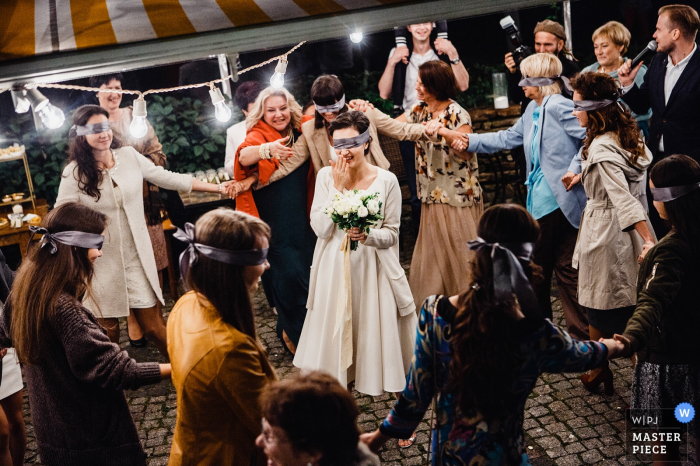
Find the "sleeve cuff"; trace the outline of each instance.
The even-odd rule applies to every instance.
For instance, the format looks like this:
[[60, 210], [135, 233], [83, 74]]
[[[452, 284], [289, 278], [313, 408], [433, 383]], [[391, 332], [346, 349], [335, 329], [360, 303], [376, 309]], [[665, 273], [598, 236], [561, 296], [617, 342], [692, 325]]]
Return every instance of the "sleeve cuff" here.
[[138, 363], [138, 377], [139, 385], [155, 384], [161, 382], [160, 364], [155, 362], [151, 362], [147, 363]]
[[625, 86], [620, 89], [623, 96], [626, 94], [634, 87], [635, 83], [630, 84], [632, 85]]

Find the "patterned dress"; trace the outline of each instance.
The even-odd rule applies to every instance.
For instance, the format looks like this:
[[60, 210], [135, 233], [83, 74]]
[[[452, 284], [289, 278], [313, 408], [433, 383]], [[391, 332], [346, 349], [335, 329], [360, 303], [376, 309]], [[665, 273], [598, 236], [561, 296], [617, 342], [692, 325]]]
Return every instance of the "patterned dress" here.
[[[572, 339], [566, 331], [557, 327], [547, 320], [540, 323], [524, 320], [515, 323], [520, 332], [518, 353], [523, 355], [524, 363], [520, 366], [511, 403], [513, 408], [506, 417], [487, 421], [479, 412], [463, 413], [458, 404], [458, 395], [445, 390], [449, 375], [449, 368], [452, 357], [450, 338], [456, 310], [446, 297], [432, 296], [426, 300], [420, 313], [413, 360], [405, 389], [391, 412], [380, 427], [381, 432], [392, 438], [409, 438], [421, 421], [433, 398], [437, 394], [437, 427], [433, 427], [431, 452], [437, 452], [432, 459], [432, 465], [469, 465], [473, 464], [508, 465], [529, 465], [523, 434], [524, 406], [541, 373], [579, 372], [600, 366], [607, 358], [607, 349], [600, 343], [591, 341], [583, 342]], [[435, 394], [436, 386], [441, 388]]]
[[[482, 194], [478, 179], [478, 161], [474, 153], [469, 161], [460, 159], [444, 139], [438, 143], [427, 141], [416, 141], [416, 162], [417, 194], [422, 203], [420, 227], [412, 259], [409, 281], [417, 309], [426, 297], [435, 294], [453, 295], [462, 292], [461, 286], [468, 277], [472, 253], [466, 244], [477, 237], [477, 225], [483, 211]], [[472, 124], [468, 113], [454, 101], [437, 117], [447, 129], [456, 130], [462, 126]], [[415, 123], [427, 122], [434, 118], [425, 103], [421, 103], [405, 114], [408, 122]]]

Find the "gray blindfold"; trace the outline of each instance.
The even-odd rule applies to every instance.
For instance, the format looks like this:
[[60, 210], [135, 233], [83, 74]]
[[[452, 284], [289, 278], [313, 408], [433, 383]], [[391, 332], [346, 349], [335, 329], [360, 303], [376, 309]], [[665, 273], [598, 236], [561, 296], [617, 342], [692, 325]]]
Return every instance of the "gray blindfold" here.
[[562, 91], [569, 96], [573, 95], [573, 88], [571, 87], [569, 79], [566, 76], [558, 75], [554, 77], [523, 77], [518, 84], [521, 87], [541, 87], [551, 85], [557, 82], [561, 83], [563, 88]]
[[101, 249], [103, 245], [104, 239], [103, 235], [77, 231], [66, 231], [55, 233], [50, 233], [46, 228], [34, 226], [28, 226], [31, 233], [28, 245], [30, 244], [35, 234], [42, 234], [41, 248], [49, 246], [51, 255], [57, 252], [57, 243], [88, 249]]
[[573, 100], [574, 104], [574, 110], [581, 111], [593, 111], [605, 107], [614, 103], [618, 101], [619, 97], [619, 93], [614, 93], [611, 99], [593, 100]]
[[246, 266], [254, 266], [263, 264], [267, 258], [268, 248], [248, 250], [228, 250], [217, 248], [199, 243], [195, 242], [195, 228], [193, 224], [189, 222], [185, 224], [185, 230], [178, 229], [173, 235], [176, 239], [189, 244], [187, 248], [180, 256], [179, 262], [181, 275], [182, 279], [186, 279], [189, 268], [197, 264], [200, 253], [206, 257], [213, 260], [233, 265]]
[[75, 128], [75, 136], [83, 136], [87, 135], [96, 134], [109, 131], [111, 127], [108, 121], [104, 122], [86, 125], [74, 125], [71, 129]]
[[345, 95], [343, 95], [339, 101], [334, 104], [325, 106], [314, 103], [315, 108], [317, 112], [322, 113], [335, 113], [339, 111], [344, 108], [345, 104]]
[[351, 138], [333, 138], [333, 147], [338, 150], [345, 149], [349, 149], [359, 147], [363, 145], [369, 141], [370, 136], [369, 128], [363, 133]]
[[668, 202], [674, 200], [700, 188], [700, 182], [688, 185], [660, 188], [650, 188], [654, 201], [661, 202]]
[[493, 265], [493, 284], [495, 298], [499, 301], [503, 302], [512, 300], [515, 294], [522, 313], [527, 317], [534, 319], [542, 319], [538, 301], [529, 281], [518, 259], [527, 261], [531, 260], [534, 247], [534, 243], [497, 243], [491, 244], [485, 242], [481, 237], [468, 243], [470, 250], [489, 250]]

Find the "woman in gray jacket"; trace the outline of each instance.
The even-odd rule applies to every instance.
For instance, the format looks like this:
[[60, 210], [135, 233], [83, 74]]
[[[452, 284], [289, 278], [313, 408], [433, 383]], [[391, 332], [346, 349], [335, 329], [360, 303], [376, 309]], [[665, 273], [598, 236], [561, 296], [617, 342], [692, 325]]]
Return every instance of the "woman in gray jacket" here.
[[113, 342], [119, 343], [118, 318], [128, 316], [131, 310], [148, 339], [154, 342], [163, 356], [167, 357], [165, 321], [155, 304], [159, 301], [164, 304], [153, 251], [144, 215], [143, 188], [144, 180], [162, 188], [183, 191], [198, 191], [221, 192], [227, 190], [228, 184], [216, 185], [195, 180], [189, 175], [172, 173], [158, 166], [131, 147], [123, 147], [113, 136], [106, 110], [96, 105], [85, 105], [75, 111], [72, 132], [75, 136], [70, 145], [70, 158], [61, 178], [56, 206], [72, 201], [80, 203], [107, 215], [108, 221], [103, 250], [104, 258], [95, 265], [95, 275], [92, 283], [93, 293], [85, 299], [84, 305], [98, 317]]
[[[581, 180], [587, 196], [587, 203], [582, 216], [580, 228], [572, 263], [579, 270], [578, 293], [579, 303], [586, 308], [591, 339], [610, 338], [616, 333], [621, 334], [634, 311], [637, 297], [636, 288], [639, 264], [646, 253], [655, 243], [653, 231], [641, 199], [645, 192], [646, 173], [652, 159], [651, 151], [644, 145], [641, 133], [629, 111], [618, 103], [617, 84], [612, 77], [599, 73], [586, 72], [580, 75], [571, 83], [574, 91], [574, 114], [582, 127], [586, 127], [586, 136], [581, 153], [582, 171], [575, 181]], [[606, 395], [613, 393], [613, 373], [606, 364], [580, 376], [584, 386], [590, 392], [604, 382]]]

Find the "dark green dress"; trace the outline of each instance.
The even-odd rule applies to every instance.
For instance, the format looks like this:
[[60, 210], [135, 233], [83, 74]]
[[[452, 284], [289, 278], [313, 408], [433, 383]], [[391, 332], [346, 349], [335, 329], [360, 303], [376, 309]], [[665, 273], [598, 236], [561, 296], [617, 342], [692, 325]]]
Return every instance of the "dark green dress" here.
[[306, 306], [308, 294], [310, 270], [317, 238], [310, 226], [307, 208], [307, 178], [311, 162], [308, 160], [287, 176], [263, 188], [252, 192], [261, 219], [271, 227], [271, 236], [268, 257], [270, 267], [262, 276], [264, 290], [267, 297], [276, 308], [278, 314], [277, 333], [281, 340], [283, 330], [291, 340], [296, 346], [301, 334], [307, 310]]

